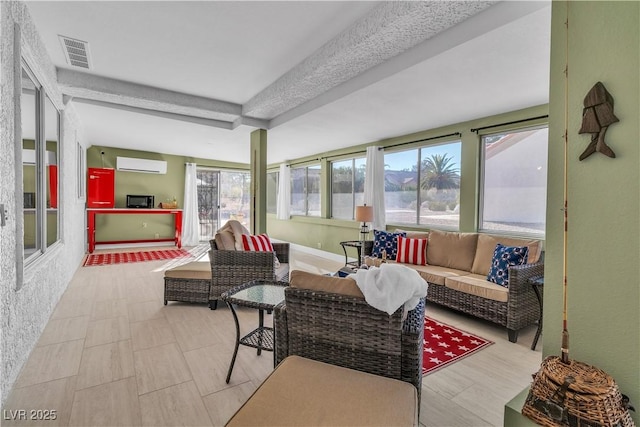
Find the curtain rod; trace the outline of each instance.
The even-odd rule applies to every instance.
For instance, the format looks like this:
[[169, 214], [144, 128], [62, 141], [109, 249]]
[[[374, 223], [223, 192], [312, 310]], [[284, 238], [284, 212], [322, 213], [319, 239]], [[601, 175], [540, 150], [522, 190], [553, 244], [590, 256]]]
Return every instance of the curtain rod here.
[[323, 159], [321, 158], [317, 158], [315, 159], [310, 159], [302, 161], [297, 162], [287, 163], [286, 166], [289, 167], [301, 164], [310, 163], [316, 161], [320, 161]]
[[502, 126], [514, 124], [526, 122], [541, 119], [548, 118], [548, 115], [544, 115], [540, 116], [524, 119], [513, 121], [496, 124], [477, 128], [473, 128], [469, 131], [477, 133], [481, 130], [497, 127]]
[[438, 139], [450, 137], [455, 136], [461, 136], [463, 135], [459, 132], [454, 132], [454, 133], [443, 135], [426, 138], [422, 139], [405, 142], [378, 148], [380, 150], [387, 148], [392, 148], [416, 143], [420, 142], [424, 142]]
[[[415, 140], [396, 144], [377, 148], [380, 150], [387, 148], [391, 148], [411, 144], [439, 139], [454, 136], [462, 136], [461, 132], [454, 132], [454, 133]], [[355, 152], [341, 153], [336, 155], [317, 158], [316, 160], [330, 159], [336, 157], [348, 156], [355, 154], [366, 154], [366, 148], [365, 150], [353, 151]], [[287, 164], [287, 166], [291, 166], [311, 162], [315, 159], [310, 160], [302, 161], [294, 163]]]

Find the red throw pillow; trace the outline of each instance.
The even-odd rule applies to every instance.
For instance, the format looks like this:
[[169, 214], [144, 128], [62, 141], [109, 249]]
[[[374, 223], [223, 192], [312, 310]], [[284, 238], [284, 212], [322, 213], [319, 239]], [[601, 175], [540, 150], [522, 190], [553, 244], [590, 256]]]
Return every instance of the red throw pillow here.
[[247, 235], [243, 234], [242, 236], [243, 246], [245, 251], [268, 251], [273, 252], [274, 250], [270, 240], [267, 234], [255, 235]]
[[396, 261], [399, 263], [406, 263], [418, 265], [426, 265], [426, 257], [427, 239], [406, 238], [400, 236], [398, 239], [398, 247]]

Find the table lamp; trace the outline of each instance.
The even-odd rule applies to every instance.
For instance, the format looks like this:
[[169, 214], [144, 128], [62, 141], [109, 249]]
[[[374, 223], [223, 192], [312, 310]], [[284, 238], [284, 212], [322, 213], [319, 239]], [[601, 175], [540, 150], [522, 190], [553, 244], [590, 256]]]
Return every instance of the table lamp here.
[[362, 206], [356, 206], [355, 215], [355, 220], [361, 222], [360, 235], [360, 241], [366, 241], [368, 236], [369, 231], [367, 223], [372, 222], [374, 218], [373, 207], [365, 204]]

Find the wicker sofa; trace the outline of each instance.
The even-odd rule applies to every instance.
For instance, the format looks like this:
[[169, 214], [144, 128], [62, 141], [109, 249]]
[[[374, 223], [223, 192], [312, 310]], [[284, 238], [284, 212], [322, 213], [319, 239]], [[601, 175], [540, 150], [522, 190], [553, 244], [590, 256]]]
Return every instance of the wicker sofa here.
[[402, 321], [403, 309], [399, 309], [391, 316], [368, 305], [353, 279], [319, 275], [295, 270], [291, 274], [290, 286], [285, 289], [285, 300], [274, 308], [274, 321], [276, 337], [276, 364], [292, 354], [335, 365], [409, 382], [416, 387], [419, 403], [422, 380], [422, 361], [425, 307], [424, 297], [415, 309], [409, 312], [406, 319]]
[[[462, 233], [437, 231], [433, 230], [429, 232], [406, 232], [408, 238], [428, 238], [426, 253], [427, 266], [404, 264], [417, 270], [422, 277], [429, 283], [427, 301], [448, 307], [507, 327], [509, 341], [516, 342], [519, 330], [537, 322], [540, 315], [540, 307], [532, 286], [529, 282], [530, 278], [543, 275], [544, 270], [542, 248], [542, 242], [534, 239], [518, 239], [478, 233]], [[529, 246], [528, 264], [509, 267], [509, 286], [506, 288], [487, 281], [494, 249], [498, 243], [508, 246]], [[366, 265], [379, 265], [381, 259], [372, 257], [368, 254], [365, 258]]]
[[219, 247], [215, 238], [210, 241], [211, 250], [209, 254], [211, 269], [211, 284], [209, 294], [209, 304], [211, 309], [215, 310], [222, 293], [232, 288], [253, 280], [262, 279], [268, 280], [289, 281], [289, 243], [272, 243], [275, 252], [259, 252], [236, 250], [232, 248], [228, 249]]

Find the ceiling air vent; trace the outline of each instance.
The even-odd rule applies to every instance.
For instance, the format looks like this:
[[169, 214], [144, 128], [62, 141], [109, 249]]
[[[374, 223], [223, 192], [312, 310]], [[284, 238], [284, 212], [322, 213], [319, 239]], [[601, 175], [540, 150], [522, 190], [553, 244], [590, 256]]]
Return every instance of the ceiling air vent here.
[[74, 66], [89, 69], [91, 68], [89, 49], [88, 42], [83, 41], [60, 35], [58, 35], [68, 64]]

